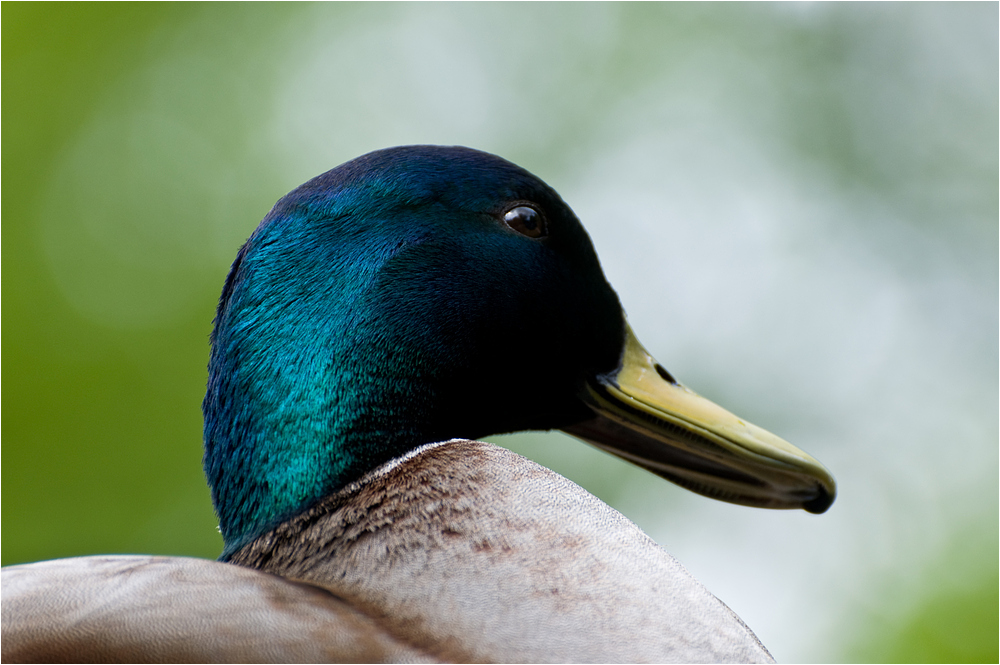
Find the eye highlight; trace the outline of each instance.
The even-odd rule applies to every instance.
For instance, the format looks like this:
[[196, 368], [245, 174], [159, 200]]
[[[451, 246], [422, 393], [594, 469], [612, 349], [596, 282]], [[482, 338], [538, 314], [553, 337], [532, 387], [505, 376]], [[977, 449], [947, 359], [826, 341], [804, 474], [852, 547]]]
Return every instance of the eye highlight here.
[[503, 219], [508, 226], [515, 231], [529, 238], [539, 238], [547, 235], [547, 229], [545, 220], [541, 213], [533, 207], [525, 205], [518, 205], [504, 214]]

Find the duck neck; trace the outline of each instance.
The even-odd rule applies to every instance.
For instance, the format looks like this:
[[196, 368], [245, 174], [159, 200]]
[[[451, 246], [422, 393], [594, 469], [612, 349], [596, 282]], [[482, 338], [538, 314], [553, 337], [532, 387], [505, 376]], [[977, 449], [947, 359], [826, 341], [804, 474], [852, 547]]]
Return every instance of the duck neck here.
[[[229, 357], [213, 353], [208, 393], [205, 402], [205, 467], [228, 553], [389, 460], [434, 437], [412, 417], [423, 391], [416, 386], [378, 376], [362, 367], [339, 361], [352, 355], [338, 348], [336, 339], [314, 339], [309, 348], [289, 348], [248, 338], [244, 341], [240, 366], [233, 366]], [[391, 409], [378, 408], [378, 404], [395, 405]]]
[[[242, 545], [385, 462], [422, 443], [434, 440], [435, 433], [418, 419], [429, 395], [423, 383], [429, 378], [386, 368], [412, 367], [423, 362], [390, 343], [374, 344], [369, 340], [381, 340], [378, 318], [365, 298], [380, 266], [395, 249], [368, 246], [358, 257], [330, 242], [320, 246], [327, 250], [306, 254], [295, 265], [295, 275], [283, 267], [280, 245], [268, 243], [275, 225], [265, 226], [245, 246], [231, 269], [220, 301], [212, 337], [208, 387], [204, 402], [204, 466], [226, 546], [223, 558]], [[335, 270], [336, 265], [352, 265], [352, 270]]]

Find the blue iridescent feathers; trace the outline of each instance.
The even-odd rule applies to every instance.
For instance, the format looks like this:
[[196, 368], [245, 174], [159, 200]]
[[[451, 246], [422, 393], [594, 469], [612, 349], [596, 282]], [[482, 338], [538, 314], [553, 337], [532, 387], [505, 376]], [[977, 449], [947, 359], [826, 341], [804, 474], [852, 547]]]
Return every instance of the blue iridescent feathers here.
[[[624, 324], [618, 299], [604, 278], [589, 239], [572, 212], [552, 189], [524, 170], [495, 156], [464, 148], [413, 146], [376, 151], [337, 167], [294, 190], [278, 202], [242, 248], [228, 276], [216, 316], [204, 409], [205, 467], [228, 552], [383, 463], [419, 445], [456, 437], [475, 438], [498, 432], [564, 427], [590, 415], [577, 396], [585, 379], [615, 367], [621, 354]], [[520, 204], [539, 211], [546, 234], [529, 238], [504, 222], [504, 215]]]

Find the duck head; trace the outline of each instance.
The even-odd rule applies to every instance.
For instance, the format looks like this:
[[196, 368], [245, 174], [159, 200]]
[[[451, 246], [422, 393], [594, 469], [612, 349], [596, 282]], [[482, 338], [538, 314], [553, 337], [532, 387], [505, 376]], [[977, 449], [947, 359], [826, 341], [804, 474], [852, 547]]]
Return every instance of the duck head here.
[[523, 169], [490, 154], [459, 147], [411, 146], [377, 151], [344, 164], [300, 186], [277, 203], [239, 252], [226, 280], [215, 320], [204, 409], [205, 467], [228, 553], [386, 462], [424, 443], [531, 429], [562, 429], [698, 492], [735, 503], [822, 512], [834, 501], [834, 479], [817, 461], [777, 437], [739, 419], [680, 385], [637, 342], [581, 224], [555, 191]]

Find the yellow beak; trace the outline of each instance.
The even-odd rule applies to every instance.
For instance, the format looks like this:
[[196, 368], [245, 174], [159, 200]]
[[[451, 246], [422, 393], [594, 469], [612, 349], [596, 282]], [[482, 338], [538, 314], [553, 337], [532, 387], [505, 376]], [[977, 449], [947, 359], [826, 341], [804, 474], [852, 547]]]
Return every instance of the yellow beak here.
[[626, 322], [626, 341], [621, 363], [617, 371], [596, 377], [587, 384], [582, 398], [595, 413], [594, 418], [564, 429], [569, 433], [691, 490], [716, 499], [751, 506], [771, 508], [802, 508], [811, 513], [824, 513], [835, 500], [836, 484], [828, 470], [814, 458], [773, 434], [741, 419], [675, 381], [642, 346]]

